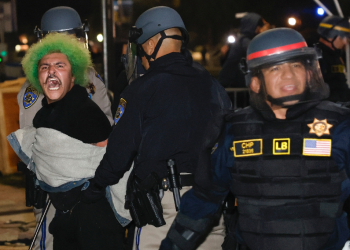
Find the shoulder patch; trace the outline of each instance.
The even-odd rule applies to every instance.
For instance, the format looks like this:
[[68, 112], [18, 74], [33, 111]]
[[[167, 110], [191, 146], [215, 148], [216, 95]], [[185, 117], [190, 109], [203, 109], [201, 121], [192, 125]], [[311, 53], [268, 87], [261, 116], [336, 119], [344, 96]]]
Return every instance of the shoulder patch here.
[[211, 154], [213, 154], [218, 147], [218, 143], [216, 143], [212, 148]]
[[25, 91], [23, 98], [23, 105], [25, 109], [27, 109], [34, 105], [35, 102], [37, 101], [40, 94], [34, 87], [30, 86], [28, 86]]
[[104, 83], [104, 82], [101, 76], [95, 71], [95, 76], [99, 79]]
[[89, 83], [89, 85], [85, 88], [87, 88], [89, 92], [89, 96], [91, 96], [95, 94], [96, 90], [96, 88], [94, 84], [93, 83]]
[[124, 113], [125, 111], [126, 105], [127, 103], [125, 99], [121, 98], [119, 104], [114, 120], [115, 126], [120, 119]]
[[233, 141], [233, 147], [229, 149], [234, 152], [234, 157], [246, 157], [251, 156], [262, 155], [263, 153], [262, 148], [263, 150], [263, 140], [261, 139], [251, 139], [249, 140]]

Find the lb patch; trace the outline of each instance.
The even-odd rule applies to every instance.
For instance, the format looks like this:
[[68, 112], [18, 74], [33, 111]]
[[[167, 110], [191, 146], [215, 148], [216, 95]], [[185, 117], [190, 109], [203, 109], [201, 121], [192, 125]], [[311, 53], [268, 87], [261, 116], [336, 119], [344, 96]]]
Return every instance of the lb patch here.
[[126, 105], [127, 103], [125, 99], [121, 98], [119, 104], [114, 120], [116, 126], [117, 123], [120, 119], [124, 113], [125, 111]]
[[325, 134], [326, 135], [330, 135], [330, 133], [329, 129], [333, 127], [333, 125], [327, 123], [327, 119], [321, 120], [319, 120], [315, 118], [314, 119], [313, 123], [307, 124], [307, 125], [310, 129], [309, 133], [311, 134], [315, 134], [320, 137]]
[[263, 145], [262, 139], [250, 139], [252, 140], [233, 141], [233, 147], [229, 149], [234, 152], [234, 156], [237, 157], [246, 157], [251, 156], [262, 155], [262, 151]]
[[290, 138], [275, 138], [277, 139], [273, 139], [273, 155], [289, 155], [290, 153]]
[[332, 140], [330, 139], [318, 139], [308, 138], [304, 138], [303, 147], [303, 155], [308, 156], [322, 156], [324, 157], [331, 156], [331, 148]]
[[40, 94], [34, 87], [30, 86], [28, 86], [25, 91], [23, 98], [23, 105], [25, 109], [27, 109], [34, 105], [34, 104], [38, 99]]

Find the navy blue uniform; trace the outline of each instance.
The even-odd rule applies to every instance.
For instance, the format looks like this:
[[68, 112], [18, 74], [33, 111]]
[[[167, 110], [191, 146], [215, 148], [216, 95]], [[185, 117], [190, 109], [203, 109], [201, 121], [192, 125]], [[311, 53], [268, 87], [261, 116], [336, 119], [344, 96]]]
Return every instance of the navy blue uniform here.
[[330, 91], [330, 95], [328, 99], [334, 102], [345, 102], [350, 101], [350, 91], [348, 87], [345, 72], [345, 65], [340, 53], [339, 50], [335, 51], [328, 47], [322, 43], [320, 43], [319, 46], [322, 50], [322, 58], [319, 60], [322, 73], [325, 82], [329, 85]]
[[213, 81], [209, 73], [193, 68], [181, 53], [170, 53], [150, 63], [150, 67], [145, 75], [135, 80], [121, 95], [121, 100], [115, 120], [116, 124], [108, 140], [107, 151], [96, 172], [95, 182], [102, 187], [115, 184], [130, 167], [134, 160], [135, 175], [143, 179], [153, 171], [161, 177], [167, 176], [167, 159], [174, 159], [177, 166], [178, 172], [194, 173], [197, 165], [200, 154], [208, 155], [204, 164], [209, 164], [210, 150], [219, 135], [222, 126], [225, 109], [230, 107], [230, 102], [225, 91], [218, 83]]
[[[350, 194], [350, 182], [348, 178], [350, 171], [350, 122], [349, 111], [339, 107], [329, 102], [297, 104], [287, 110], [287, 120], [277, 120], [271, 110], [258, 111], [250, 107], [229, 115], [224, 134], [221, 138], [218, 147], [212, 155], [211, 179], [201, 183], [197, 182], [193, 189], [186, 193], [181, 200], [180, 212], [191, 219], [196, 220], [213, 217], [220, 207], [229, 190], [237, 197], [239, 214], [236, 238], [242, 245], [247, 245], [252, 249], [320, 249], [317, 245], [322, 245], [321, 249], [341, 249], [350, 235], [347, 223], [347, 215], [342, 210], [342, 204]], [[324, 133], [317, 136], [311, 129], [317, 129], [318, 120], [326, 119]], [[322, 148], [316, 144], [325, 142]], [[300, 229], [304, 233], [298, 234], [300, 224]], [[287, 237], [296, 233], [291, 239]], [[306, 237], [302, 242], [301, 237]], [[331, 157], [325, 155], [329, 153]]]

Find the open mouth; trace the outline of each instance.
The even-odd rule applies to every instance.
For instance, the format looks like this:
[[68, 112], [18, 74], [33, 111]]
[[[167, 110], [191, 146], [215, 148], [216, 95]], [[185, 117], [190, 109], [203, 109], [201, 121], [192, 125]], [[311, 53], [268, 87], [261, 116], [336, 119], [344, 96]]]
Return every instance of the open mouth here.
[[59, 89], [61, 85], [61, 83], [59, 79], [57, 78], [49, 78], [46, 83], [47, 83], [47, 87], [50, 91], [54, 91]]
[[292, 91], [296, 89], [296, 86], [292, 84], [288, 85], [286, 85], [282, 87], [282, 90], [287, 91]]

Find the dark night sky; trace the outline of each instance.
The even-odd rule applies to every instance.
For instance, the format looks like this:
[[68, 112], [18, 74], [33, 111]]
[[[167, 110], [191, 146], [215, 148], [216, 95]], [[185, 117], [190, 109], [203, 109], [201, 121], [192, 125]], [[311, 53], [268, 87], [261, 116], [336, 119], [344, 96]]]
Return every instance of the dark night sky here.
[[[277, 27], [286, 26], [286, 22], [287, 16], [293, 15], [301, 19], [302, 23], [297, 29], [304, 34], [312, 33], [309, 30], [315, 29], [322, 18], [316, 15], [315, 11], [317, 6], [313, 0], [181, 0], [181, 5], [176, 8], [183, 18], [188, 30], [197, 33], [197, 42], [204, 43], [211, 42], [216, 43], [221, 40], [221, 37], [231, 29], [238, 27], [240, 21], [235, 18], [235, 13], [240, 12], [253, 11], [259, 13], [269, 22], [273, 24]], [[17, 0], [18, 34], [26, 33], [31, 35], [36, 24], [40, 26], [41, 17], [45, 11], [53, 7], [65, 5], [72, 7], [77, 10], [82, 19], [88, 19], [91, 25], [91, 33], [102, 32], [101, 7], [101, 0]], [[134, 0], [134, 19], [146, 9], [153, 6], [164, 5], [172, 5], [173, 0]], [[350, 0], [338, 0], [341, 5], [345, 16], [350, 16]], [[333, 0], [320, 0], [335, 14], [337, 13]]]

